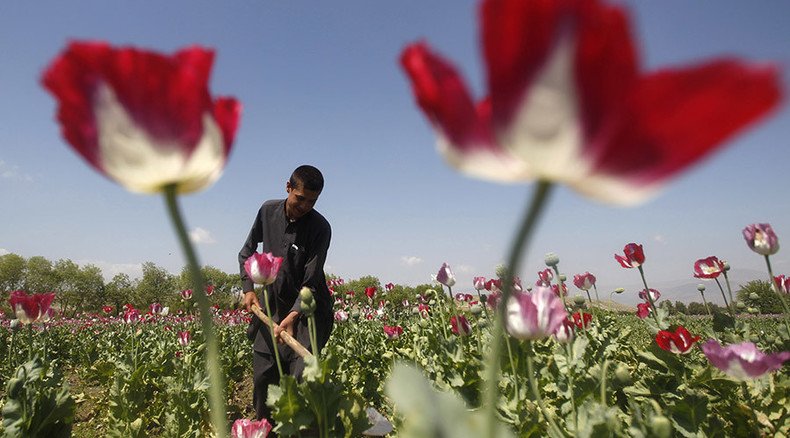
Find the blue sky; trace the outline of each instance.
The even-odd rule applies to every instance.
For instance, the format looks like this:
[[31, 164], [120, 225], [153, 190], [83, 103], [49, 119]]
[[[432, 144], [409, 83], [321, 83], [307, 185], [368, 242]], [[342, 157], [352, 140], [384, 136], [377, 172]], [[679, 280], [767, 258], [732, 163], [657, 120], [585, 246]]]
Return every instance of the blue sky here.
[[[324, 171], [327, 184], [316, 208], [330, 220], [334, 234], [326, 271], [349, 279], [374, 274], [384, 283], [425, 284], [445, 260], [455, 268], [461, 289], [471, 289], [472, 275], [490, 276], [502, 259], [533, 185], [501, 185], [466, 178], [446, 165], [435, 150], [435, 135], [414, 102], [408, 81], [396, 61], [404, 45], [422, 38], [457, 64], [478, 96], [483, 92], [482, 66], [477, 40], [476, 1], [429, 1], [262, 2], [156, 1], [112, 2], [98, 1], [0, 2], [0, 192], [0, 252], [97, 264], [109, 275], [119, 271], [139, 275], [141, 262], [152, 261], [175, 273], [184, 264], [160, 197], [131, 194], [90, 169], [62, 141], [54, 117], [54, 101], [37, 83], [42, 70], [70, 39], [97, 39], [169, 52], [195, 43], [217, 49], [212, 81], [212, 93], [237, 96], [244, 106], [240, 129], [224, 176], [209, 190], [181, 198], [189, 229], [203, 232], [198, 247], [201, 262], [235, 273], [237, 254], [262, 201], [283, 196], [290, 171], [299, 164], [312, 163]], [[658, 288], [673, 281], [690, 280], [694, 260], [711, 255], [729, 260], [733, 268], [765, 272], [763, 259], [747, 249], [740, 233], [745, 224], [770, 221], [782, 240], [790, 235], [789, 111], [785, 103], [769, 119], [736, 137], [719, 153], [674, 181], [650, 203], [626, 209], [594, 203], [564, 188], [554, 191], [522, 268], [522, 277], [531, 282], [543, 265], [543, 253], [555, 251], [567, 276], [589, 270], [597, 275], [601, 292], [620, 286], [637, 289], [638, 273], [620, 268], [612, 256], [630, 241], [645, 244], [647, 280]], [[628, 2], [645, 68], [684, 64], [723, 55], [780, 63], [787, 72], [790, 65], [790, 27], [786, 26], [790, 2], [695, 1]], [[790, 273], [787, 247], [773, 258], [775, 273]]]

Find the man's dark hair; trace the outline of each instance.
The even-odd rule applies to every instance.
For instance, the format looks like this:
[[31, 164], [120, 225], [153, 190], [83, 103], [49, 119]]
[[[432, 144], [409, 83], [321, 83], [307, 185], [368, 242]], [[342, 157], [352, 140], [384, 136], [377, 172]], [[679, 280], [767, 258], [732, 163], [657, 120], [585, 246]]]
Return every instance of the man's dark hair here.
[[313, 166], [309, 165], [301, 165], [294, 170], [289, 180], [291, 186], [296, 188], [297, 187], [317, 192], [321, 192], [324, 186], [324, 180], [321, 172]]

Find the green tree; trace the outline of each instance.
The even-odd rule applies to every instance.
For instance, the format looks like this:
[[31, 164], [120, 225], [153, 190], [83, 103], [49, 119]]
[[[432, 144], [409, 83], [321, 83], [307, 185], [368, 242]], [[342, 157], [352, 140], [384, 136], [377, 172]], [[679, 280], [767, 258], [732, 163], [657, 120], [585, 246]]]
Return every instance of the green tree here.
[[708, 313], [703, 303], [697, 302], [690, 302], [687, 307], [687, 314], [692, 315], [707, 315]]
[[26, 260], [22, 257], [16, 254], [11, 253], [0, 256], [0, 291], [4, 292], [16, 290], [23, 288], [26, 271]]
[[[749, 282], [745, 285], [741, 285], [736, 295], [738, 300], [746, 304], [750, 307], [757, 307], [763, 313], [777, 314], [783, 312], [783, 308], [779, 297], [774, 290], [769, 282], [760, 280], [754, 280]], [[752, 298], [752, 294], [756, 294], [756, 298]]]
[[119, 273], [114, 276], [105, 288], [105, 302], [101, 305], [112, 305], [114, 313], [118, 312], [124, 304], [133, 300], [135, 295], [137, 285], [133, 282], [127, 274], [123, 273]]
[[79, 290], [79, 277], [80, 267], [75, 263], [69, 259], [61, 259], [54, 263], [53, 270], [57, 283], [56, 301], [63, 312], [73, 311], [72, 313], [76, 312], [76, 304], [81, 294]]
[[136, 307], [141, 308], [146, 308], [152, 303], [160, 303], [164, 305], [170, 305], [176, 303], [180, 298], [177, 292], [177, 283], [175, 277], [163, 268], [158, 266], [152, 262], [144, 262], [142, 266], [143, 275], [136, 288], [135, 296], [132, 304]]
[[683, 302], [679, 301], [675, 301], [675, 309], [677, 313], [684, 314], [688, 314], [688, 310], [686, 304]]
[[[206, 265], [200, 268], [207, 285], [213, 286], [213, 293], [209, 300], [212, 305], [216, 304], [223, 308], [230, 308], [237, 299], [237, 295], [241, 288], [241, 280], [238, 274], [229, 274], [213, 266]], [[184, 265], [176, 282], [178, 290], [192, 289], [192, 282], [188, 267]]]
[[26, 271], [26, 262], [24, 258], [16, 254], [11, 253], [0, 256], [0, 311], [4, 312], [10, 315], [11, 313], [10, 305], [7, 305], [11, 290], [23, 289]]
[[106, 290], [103, 276], [100, 268], [91, 264], [87, 264], [81, 268], [78, 277], [78, 289], [81, 293], [77, 299], [76, 311], [98, 312], [105, 301]]
[[41, 293], [56, 292], [56, 287], [58, 284], [58, 280], [57, 276], [53, 270], [53, 265], [49, 260], [41, 256], [35, 256], [27, 259], [25, 280], [23, 289], [30, 293]]

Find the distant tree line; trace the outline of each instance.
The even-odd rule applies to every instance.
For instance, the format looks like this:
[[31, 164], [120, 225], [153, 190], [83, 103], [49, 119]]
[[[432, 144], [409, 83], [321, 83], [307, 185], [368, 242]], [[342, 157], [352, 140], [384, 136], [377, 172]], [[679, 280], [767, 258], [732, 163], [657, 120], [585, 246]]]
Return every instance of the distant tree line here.
[[[736, 292], [736, 313], [746, 313], [749, 309], [753, 309], [759, 313], [764, 314], [778, 314], [783, 312], [782, 306], [779, 296], [773, 291], [769, 282], [760, 280], [753, 280], [744, 285]], [[703, 302], [694, 301], [689, 303], [678, 301], [663, 300], [658, 305], [664, 308], [671, 314], [702, 315], [707, 315], [708, 313]], [[725, 306], [708, 301], [707, 305], [712, 313], [719, 312], [726, 312]], [[742, 306], [737, 307], [738, 302], [742, 303]]]
[[[0, 310], [11, 316], [8, 298], [11, 291], [20, 290], [30, 293], [56, 292], [54, 307], [68, 317], [81, 312], [99, 313], [104, 305], [112, 306], [115, 312], [127, 303], [143, 310], [155, 302], [170, 307], [171, 311], [188, 310], [193, 306], [194, 300], [182, 300], [180, 291], [192, 288], [187, 267], [183, 268], [178, 276], [151, 262], [142, 263], [142, 277], [133, 279], [125, 273], [116, 274], [109, 282], [105, 282], [100, 268], [91, 264], [80, 266], [68, 259], [61, 259], [53, 262], [41, 256], [26, 258], [12, 253], [0, 256]], [[238, 273], [227, 273], [210, 266], [203, 266], [202, 272], [207, 284], [213, 286], [213, 293], [209, 300], [223, 308], [233, 306], [241, 289], [241, 283]]]

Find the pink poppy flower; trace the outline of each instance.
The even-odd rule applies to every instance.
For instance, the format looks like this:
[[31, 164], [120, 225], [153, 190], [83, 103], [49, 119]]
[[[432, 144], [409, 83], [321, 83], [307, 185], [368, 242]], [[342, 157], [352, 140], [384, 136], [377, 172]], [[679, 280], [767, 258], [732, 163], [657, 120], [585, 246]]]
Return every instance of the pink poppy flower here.
[[640, 266], [645, 262], [645, 257], [642, 245], [640, 245], [633, 243], [629, 243], [624, 248], [624, 256], [616, 254], [614, 256], [617, 261], [625, 268], [635, 268]]
[[133, 192], [157, 193], [170, 184], [176, 184], [178, 193], [187, 193], [203, 189], [214, 183], [221, 175], [231, 148], [240, 117], [240, 105], [234, 98], [212, 98], [207, 87], [214, 56], [213, 51], [196, 46], [181, 50], [170, 56], [131, 47], [116, 48], [102, 42], [72, 42], [50, 65], [43, 75], [42, 83], [58, 101], [57, 115], [64, 137], [76, 152], [98, 171]]
[[[439, 150], [452, 166], [474, 177], [504, 182], [538, 180], [559, 181], [594, 199], [619, 204], [632, 204], [644, 200], [677, 174], [716, 150], [721, 144], [745, 126], [768, 113], [780, 100], [780, 74], [774, 66], [751, 66], [729, 57], [687, 67], [643, 73], [625, 8], [593, 0], [571, 2], [561, 1], [483, 0], [480, 13], [481, 37], [489, 96], [475, 102], [461, 76], [452, 65], [421, 41], [405, 48], [399, 60], [410, 78], [417, 103], [437, 132]], [[735, 109], [728, 102], [742, 102]]]
[[388, 293], [389, 292], [393, 290], [395, 286], [394, 284], [390, 282], [385, 285], [385, 289]]
[[106, 314], [109, 314], [113, 312], [113, 307], [108, 305], [106, 305], [102, 307], [102, 311]]
[[275, 281], [283, 260], [283, 257], [277, 257], [270, 253], [262, 253], [262, 254], [255, 252], [245, 262], [245, 270], [250, 279], [255, 283], [265, 286], [271, 284]]
[[771, 371], [779, 370], [784, 362], [790, 360], [790, 351], [766, 354], [757, 349], [756, 345], [750, 342], [730, 345], [726, 347], [721, 346], [715, 339], [709, 339], [701, 348], [711, 364], [725, 373], [737, 379], [742, 380], [757, 378]]
[[559, 342], [563, 343], [567, 343], [573, 341], [574, 337], [574, 323], [566, 318], [554, 334], [555, 339]]
[[543, 286], [545, 287], [551, 285], [552, 281], [554, 277], [553, 271], [548, 268], [538, 272], [539, 279], [535, 285], [538, 286]]
[[694, 264], [694, 277], [698, 278], [711, 279], [717, 278], [724, 270], [724, 262], [719, 260], [716, 256], [712, 256], [706, 258], [697, 260]]
[[343, 310], [339, 310], [335, 312], [334, 316], [334, 320], [337, 322], [343, 322], [347, 321], [349, 317], [347, 312]]
[[699, 340], [700, 336], [692, 336], [684, 326], [678, 326], [674, 332], [664, 330], [660, 330], [657, 334], [655, 339], [658, 346], [667, 351], [677, 354], [685, 354], [691, 351], [693, 344]]
[[467, 319], [462, 315], [457, 315], [450, 318], [451, 329], [454, 334], [460, 336], [467, 336], [471, 334], [471, 326]]
[[162, 312], [163, 306], [159, 303], [152, 303], [149, 307], [149, 312], [154, 315], [158, 315]]
[[266, 438], [272, 429], [272, 426], [265, 418], [257, 421], [253, 421], [246, 419], [237, 419], [234, 423], [231, 430], [232, 438]]
[[182, 290], [180, 293], [182, 300], [190, 300], [192, 297], [193, 293], [191, 289], [185, 289], [187, 290]]
[[586, 328], [590, 326], [592, 319], [592, 315], [589, 313], [574, 312], [572, 315], [573, 322], [576, 327], [580, 329]]
[[366, 287], [365, 290], [365, 294], [368, 298], [372, 299], [374, 296], [377, 289], [375, 288], [377, 287]]
[[126, 310], [123, 316], [123, 319], [126, 324], [130, 324], [138, 322], [140, 319], [140, 314], [138, 310], [133, 308], [129, 308], [131, 309]]
[[585, 274], [578, 274], [574, 276], [573, 282], [576, 287], [582, 290], [587, 291], [594, 286], [596, 281], [596, 277], [592, 274], [588, 272], [583, 273]]
[[441, 267], [436, 276], [436, 281], [448, 287], [451, 287], [455, 285], [456, 281], [454, 274], [450, 267], [447, 263], [443, 263]]
[[637, 316], [641, 319], [643, 319], [647, 318], [650, 314], [652, 310], [650, 304], [646, 302], [641, 303], [637, 304], [637, 313], [636, 311]]
[[399, 326], [390, 326], [384, 325], [383, 330], [386, 335], [389, 339], [395, 339], [399, 337], [403, 332], [403, 328]]
[[183, 347], [187, 346], [191, 340], [191, 335], [190, 331], [179, 331], [177, 335], [178, 339], [178, 343]]
[[778, 290], [785, 294], [790, 294], [790, 277], [786, 277], [785, 275], [774, 276], [774, 281]]
[[779, 251], [779, 246], [778, 239], [770, 224], [764, 223], [756, 223], [749, 225], [743, 229], [743, 235], [750, 249], [759, 254], [764, 255], [772, 255]]
[[647, 302], [650, 301], [654, 303], [659, 299], [661, 295], [659, 291], [655, 289], [651, 288], [649, 290], [649, 297], [648, 295], [648, 291], [644, 290], [644, 289], [639, 292], [638, 294], [639, 298]]
[[29, 295], [22, 290], [11, 291], [9, 298], [9, 304], [14, 311], [17, 319], [23, 324], [31, 324], [36, 322], [48, 320], [52, 314], [51, 304], [55, 297], [55, 293], [42, 293]]
[[479, 276], [477, 276], [473, 278], [473, 287], [478, 291], [482, 290], [486, 288], [486, 281], [485, 277]]
[[500, 290], [501, 288], [501, 280], [499, 279], [491, 279], [485, 282], [485, 289], [490, 292], [494, 292]]
[[539, 339], [547, 337], [555, 333], [567, 318], [567, 313], [562, 302], [548, 287], [537, 287], [530, 293], [515, 293], [507, 303], [507, 314], [505, 324], [507, 331], [514, 337], [520, 339]]
[[[567, 286], [563, 283], [562, 284], [562, 292], [560, 292], [560, 286], [556, 284], [551, 284], [550, 287], [554, 294], [559, 297], [563, 296], [567, 296], [568, 292]], [[541, 286], [537, 285], [535, 286], [539, 287]]]
[[214, 286], [212, 285], [207, 285], [205, 289], [206, 295], [207, 296], [209, 297], [213, 295], [214, 291]]

